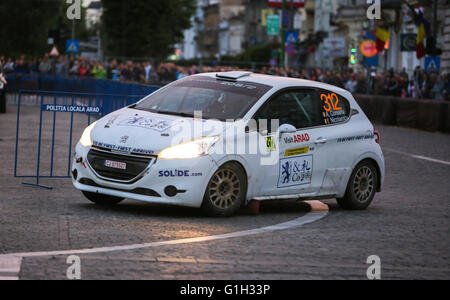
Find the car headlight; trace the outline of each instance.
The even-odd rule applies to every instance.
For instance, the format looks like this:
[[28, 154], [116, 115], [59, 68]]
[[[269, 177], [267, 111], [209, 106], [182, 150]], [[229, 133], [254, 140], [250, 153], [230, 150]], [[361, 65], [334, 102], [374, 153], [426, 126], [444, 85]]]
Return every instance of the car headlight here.
[[82, 144], [85, 148], [86, 147], [92, 146], [91, 132], [95, 126], [97, 122], [95, 122], [90, 125], [90, 126], [86, 128], [80, 140], [81, 146]]
[[207, 137], [198, 139], [178, 145], [171, 147], [165, 149], [159, 153], [158, 157], [161, 159], [188, 159], [197, 158], [203, 156], [208, 155], [210, 150], [219, 139], [216, 135], [215, 137]]

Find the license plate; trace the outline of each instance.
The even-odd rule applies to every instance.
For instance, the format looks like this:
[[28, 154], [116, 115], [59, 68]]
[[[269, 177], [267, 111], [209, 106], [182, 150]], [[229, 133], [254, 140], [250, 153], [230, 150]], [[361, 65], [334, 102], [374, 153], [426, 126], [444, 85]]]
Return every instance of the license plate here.
[[122, 162], [111, 161], [106, 159], [104, 164], [106, 167], [113, 168], [117, 169], [126, 170], [127, 166], [127, 164]]

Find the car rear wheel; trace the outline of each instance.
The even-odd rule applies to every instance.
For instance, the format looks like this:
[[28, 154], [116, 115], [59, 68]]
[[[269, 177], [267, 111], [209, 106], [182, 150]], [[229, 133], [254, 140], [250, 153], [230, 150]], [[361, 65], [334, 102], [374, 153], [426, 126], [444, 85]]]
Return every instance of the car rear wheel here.
[[247, 190], [247, 182], [245, 172], [239, 164], [235, 163], [228, 163], [223, 166], [213, 175], [208, 184], [203, 200], [202, 209], [206, 215], [214, 217], [226, 217], [234, 215], [242, 206], [245, 201]]
[[122, 198], [111, 196], [95, 193], [88, 192], [82, 191], [83, 195], [89, 200], [94, 203], [101, 206], [112, 206], [117, 204], [123, 201], [125, 199], [123, 198]]
[[362, 161], [355, 169], [350, 179], [344, 198], [337, 199], [339, 206], [344, 209], [351, 210], [364, 210], [368, 208], [372, 202], [375, 196], [377, 189], [379, 177], [378, 179], [378, 174], [376, 168], [372, 162], [368, 161]]

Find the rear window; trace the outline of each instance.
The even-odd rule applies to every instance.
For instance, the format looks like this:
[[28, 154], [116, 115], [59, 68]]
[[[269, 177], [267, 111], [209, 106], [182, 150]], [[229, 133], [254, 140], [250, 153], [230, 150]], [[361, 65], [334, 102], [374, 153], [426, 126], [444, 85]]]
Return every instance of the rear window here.
[[219, 80], [204, 76], [193, 76], [178, 81], [167, 88], [157, 92], [149, 96], [135, 106], [134, 108], [153, 112], [187, 116], [192, 115], [193, 117], [195, 111], [201, 111], [205, 119], [233, 120], [242, 118], [258, 100], [272, 88], [271, 86], [249, 82], [241, 81], [236, 82]]

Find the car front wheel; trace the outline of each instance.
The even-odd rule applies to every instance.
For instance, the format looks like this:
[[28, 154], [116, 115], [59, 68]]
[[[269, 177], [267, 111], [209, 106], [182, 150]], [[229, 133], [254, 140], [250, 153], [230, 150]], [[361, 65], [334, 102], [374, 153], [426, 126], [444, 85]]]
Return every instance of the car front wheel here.
[[226, 217], [234, 215], [242, 206], [245, 201], [247, 190], [247, 182], [245, 172], [239, 164], [235, 163], [227, 163], [218, 170], [212, 177], [208, 184], [204, 197], [202, 205], [202, 209], [206, 215], [214, 217]]
[[122, 198], [111, 196], [95, 193], [88, 192], [82, 191], [83, 195], [89, 200], [94, 203], [101, 206], [112, 206], [117, 204], [123, 201], [125, 199], [123, 198]]
[[350, 179], [344, 198], [337, 199], [339, 206], [344, 209], [351, 210], [364, 210], [368, 208], [372, 202], [375, 196], [377, 190], [378, 182], [379, 178], [377, 173], [376, 168], [372, 162], [368, 161], [362, 161], [355, 169]]

